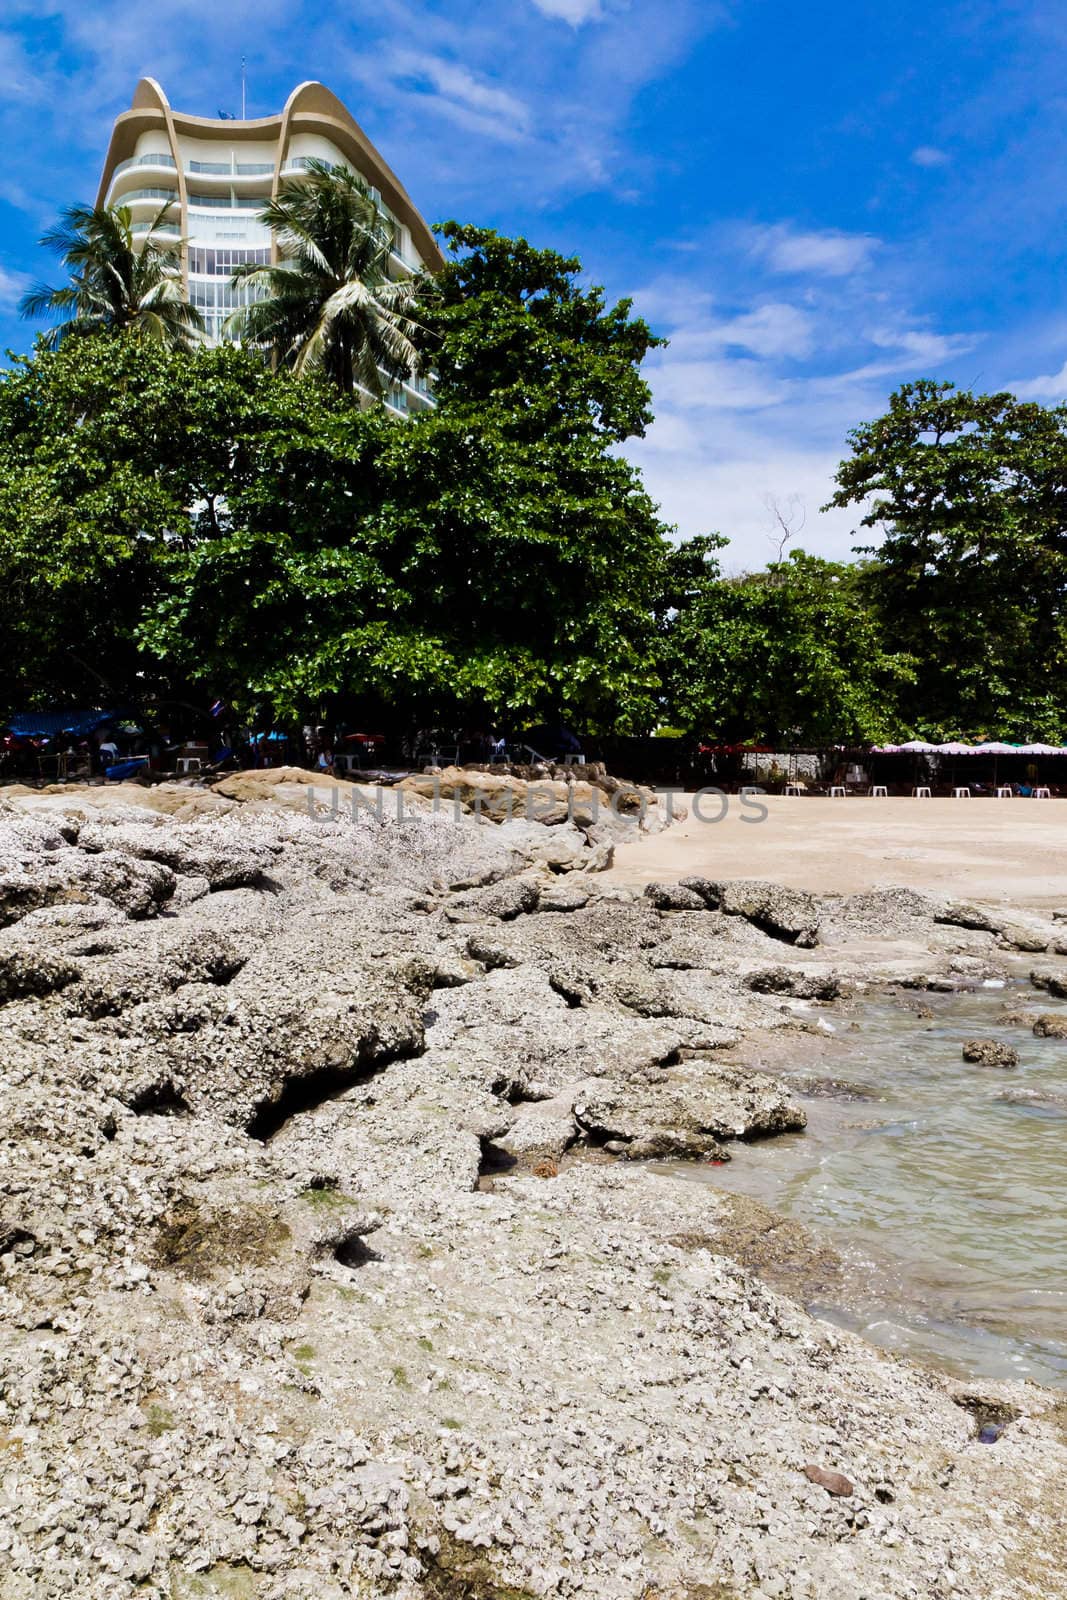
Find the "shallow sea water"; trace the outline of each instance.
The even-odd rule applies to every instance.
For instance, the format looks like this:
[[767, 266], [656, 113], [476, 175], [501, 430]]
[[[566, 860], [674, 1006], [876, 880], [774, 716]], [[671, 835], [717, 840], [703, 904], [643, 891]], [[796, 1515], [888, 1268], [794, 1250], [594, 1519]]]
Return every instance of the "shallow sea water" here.
[[[838, 1046], [825, 1070], [805, 1065], [796, 1078], [831, 1077], [866, 1087], [876, 1098], [852, 1099], [798, 1092], [809, 1118], [807, 1131], [738, 1148], [731, 1164], [673, 1169], [679, 1177], [751, 1195], [820, 1232], [846, 1259], [847, 1288], [838, 1305], [811, 1304], [812, 1312], [861, 1332], [874, 1343], [971, 1377], [1024, 1378], [1067, 1388], [1067, 1041], [1033, 1037], [1031, 1020], [1042, 1012], [1067, 1012], [1067, 1006], [1021, 982], [959, 995], [913, 994], [866, 1004], [846, 1016], [812, 1009], [832, 1021]], [[1021, 1058], [1016, 1069], [980, 1067], [962, 1061], [962, 1042], [974, 1036], [1012, 1044]], [[1029, 1014], [1026, 1022], [1005, 1021], [1006, 1005]], [[776, 1064], [774, 1074], [788, 1082], [791, 1073]]]

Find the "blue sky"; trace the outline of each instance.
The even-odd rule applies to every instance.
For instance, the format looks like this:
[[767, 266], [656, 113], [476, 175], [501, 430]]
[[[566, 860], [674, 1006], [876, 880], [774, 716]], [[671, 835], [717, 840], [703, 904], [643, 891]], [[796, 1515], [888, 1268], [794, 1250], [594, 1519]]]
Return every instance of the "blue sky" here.
[[432, 221], [456, 215], [577, 253], [612, 295], [629, 294], [672, 346], [649, 363], [658, 421], [631, 453], [668, 518], [686, 534], [717, 529], [731, 538], [730, 566], [761, 565], [770, 555], [774, 502], [793, 521], [806, 548], [846, 556], [852, 544], [853, 516], [818, 512], [850, 426], [879, 413], [898, 382], [929, 375], [1054, 402], [1067, 395], [1067, 183], [1067, 7], [1035, 0], [788, 5], [756, 0], [349, 0], [341, 7], [287, 0], [3, 0], [0, 36], [0, 339], [25, 350], [32, 334], [13, 309], [25, 283], [53, 269], [34, 241], [66, 201], [93, 198], [112, 117], [127, 106], [138, 76], [156, 75], [177, 107], [205, 115], [239, 107], [240, 54], [247, 54], [250, 116], [277, 110], [297, 80], [320, 77], [349, 105]]

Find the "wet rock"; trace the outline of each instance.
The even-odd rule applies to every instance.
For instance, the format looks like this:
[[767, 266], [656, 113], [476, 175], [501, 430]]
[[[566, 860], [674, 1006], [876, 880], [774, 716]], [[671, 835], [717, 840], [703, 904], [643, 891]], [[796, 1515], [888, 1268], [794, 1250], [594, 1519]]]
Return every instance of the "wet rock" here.
[[1054, 969], [1033, 969], [1030, 973], [1030, 981], [1034, 988], [1046, 991], [1058, 998], [1067, 998], [1067, 973]]
[[1067, 1095], [1059, 1095], [1025, 1087], [1014, 1087], [1003, 1091], [995, 1097], [998, 1102], [1030, 1109], [1036, 1112], [1057, 1117], [1067, 1116]]
[[1062, 1039], [1067, 1038], [1067, 1015], [1059, 1013], [1046, 1013], [1038, 1016], [1033, 1025], [1033, 1032], [1035, 1036], [1045, 1038]]
[[680, 885], [698, 896], [705, 907], [713, 910], [719, 908], [721, 904], [723, 887], [721, 883], [696, 875], [691, 875], [680, 879]]
[[143, 862], [109, 850], [89, 856], [71, 848], [23, 865], [21, 869], [0, 872], [0, 925], [12, 922], [41, 907], [108, 900], [136, 920], [156, 915], [173, 892], [176, 881], [173, 871], [157, 863]]
[[573, 1111], [580, 1125], [597, 1138], [629, 1142], [685, 1132], [717, 1141], [761, 1137], [805, 1127], [806, 1113], [790, 1099], [782, 1086], [764, 1075], [722, 1065], [702, 1069], [702, 1063], [687, 1063], [656, 1075], [591, 1087], [578, 1095]]
[[571, 823], [546, 828], [540, 822], [517, 819], [503, 822], [496, 826], [500, 841], [531, 863], [547, 867], [553, 872], [566, 873], [574, 871], [591, 872], [607, 871], [613, 863], [614, 851], [610, 843], [592, 844], [587, 836]]
[[970, 1063], [993, 1067], [1013, 1068], [1019, 1065], [1018, 1052], [1011, 1047], [993, 1040], [974, 1039], [964, 1042], [962, 1048], [962, 1059]]
[[881, 1091], [870, 1085], [835, 1077], [824, 1077], [804, 1075], [790, 1078], [790, 1083], [798, 1093], [817, 1099], [834, 1099], [849, 1102], [869, 1102], [881, 1100], [884, 1096]]
[[[0, 1440], [9, 1517], [0, 1517], [0, 1588], [7, 1599], [218, 1593], [281, 1600], [427, 1592], [442, 1600], [563, 1600], [579, 1584], [588, 1600], [740, 1600], [740, 1596], [988, 1594], [990, 1600], [1067, 1592], [1067, 1561], [1057, 1540], [1067, 1459], [1061, 1407], [1034, 1385], [1004, 1385], [1027, 1419], [1010, 1437], [1012, 1478], [994, 1483], [945, 1380], [806, 1314], [798, 1301], [835, 1289], [835, 1263], [814, 1236], [750, 1203], [656, 1169], [655, 1158], [748, 1159], [735, 1140], [802, 1123], [781, 1084], [721, 1059], [716, 1041], [781, 1024], [782, 1004], [744, 985], [744, 973], [790, 963], [751, 920], [714, 909], [661, 911], [614, 890], [547, 908], [544, 899], [587, 879], [549, 876], [535, 911], [522, 888], [488, 892], [527, 870], [495, 825], [426, 815], [401, 823], [293, 814], [285, 775], [220, 797], [189, 789], [159, 802], [217, 804], [218, 883], [227, 847], [268, 852], [264, 878], [224, 888], [184, 871], [158, 915], [134, 917], [91, 885], [10, 921], [0, 952], [78, 969], [61, 987], [17, 981], [5, 1008], [0, 1103]], [[18, 877], [76, 882], [72, 864], [119, 856], [137, 873], [174, 870], [119, 846], [122, 828], [183, 831], [104, 791], [75, 797], [85, 820], [52, 816], [18, 829]], [[853, 1500], [810, 1487], [798, 1465], [847, 1461], [864, 1493]], [[879, 936], [874, 897], [853, 923]], [[479, 939], [502, 963], [476, 963], [466, 952]], [[72, 804], [65, 796], [25, 796], [25, 806]]]
[[573, 1114], [573, 1095], [563, 1095], [550, 1100], [535, 1102], [519, 1107], [511, 1126], [499, 1141], [502, 1148], [510, 1154], [527, 1161], [548, 1160], [557, 1161], [576, 1139], [578, 1131]]
[[999, 935], [1003, 928], [1005, 920], [1003, 914], [990, 907], [959, 901], [950, 901], [933, 914], [936, 922]]
[[561, 881], [553, 883], [541, 890], [537, 910], [544, 912], [567, 913], [582, 909], [593, 899], [596, 892], [592, 886], [571, 876]]
[[804, 1303], [840, 1290], [844, 1277], [843, 1263], [837, 1252], [805, 1225], [780, 1215], [753, 1197], [739, 1194], [721, 1194], [713, 1232], [673, 1234], [669, 1242], [684, 1250], [704, 1249], [723, 1254]]
[[708, 1132], [674, 1127], [658, 1127], [629, 1139], [617, 1135], [605, 1142], [605, 1148], [613, 1154], [628, 1160], [711, 1160], [722, 1162], [730, 1160], [728, 1149]]
[[73, 961], [43, 949], [5, 948], [0, 944], [0, 1005], [29, 996], [40, 997], [57, 991], [74, 982], [79, 977], [79, 968]]
[[257, 885], [266, 876], [281, 845], [264, 830], [257, 839], [255, 828], [244, 828], [239, 834], [225, 818], [197, 818], [178, 831], [160, 818], [152, 823], [94, 823], [81, 828], [79, 847], [90, 850], [118, 850], [136, 859], [159, 862], [181, 876], [206, 880], [211, 890]]
[[745, 981], [747, 987], [759, 993], [785, 995], [796, 998], [824, 1001], [839, 999], [844, 991], [842, 981], [839, 976], [833, 973], [809, 972], [799, 969], [778, 966], [750, 973]]

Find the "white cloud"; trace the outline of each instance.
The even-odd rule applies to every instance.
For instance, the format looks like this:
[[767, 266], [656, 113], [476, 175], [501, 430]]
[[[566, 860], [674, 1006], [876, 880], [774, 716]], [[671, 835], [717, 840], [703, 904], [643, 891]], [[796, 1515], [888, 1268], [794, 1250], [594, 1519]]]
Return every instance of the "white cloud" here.
[[739, 412], [765, 409], [779, 405], [788, 397], [788, 385], [775, 376], [766, 364], [746, 358], [731, 360], [689, 360], [664, 358], [655, 375], [654, 386], [657, 405], [669, 410], [678, 409], [682, 414], [702, 410]]
[[437, 57], [423, 56], [412, 60], [413, 70], [420, 74], [444, 97], [474, 112], [482, 113], [505, 122], [525, 126], [529, 120], [529, 111], [524, 102], [514, 95], [477, 78], [464, 66]]
[[854, 511], [819, 511], [831, 492], [832, 478], [844, 450], [793, 447], [786, 439], [763, 437], [755, 431], [737, 440], [735, 449], [721, 456], [706, 451], [684, 455], [660, 448], [658, 436], [627, 452], [642, 469], [647, 488], [661, 506], [663, 516], [685, 535], [716, 531], [731, 540], [722, 560], [728, 572], [762, 567], [771, 557], [779, 539], [767, 499], [803, 508], [803, 527], [793, 545], [832, 559], [850, 560], [855, 543], [871, 542], [867, 532], [857, 540], [858, 513]]
[[726, 314], [719, 313], [710, 295], [694, 290], [692, 283], [681, 276], [662, 280], [639, 292], [639, 313], [654, 325], [670, 326], [673, 357], [692, 358], [737, 349], [762, 357], [772, 356], [801, 358], [811, 353], [815, 328], [810, 313], [789, 303], [775, 300], [764, 301], [748, 310]]
[[1067, 360], [1057, 373], [1011, 382], [1006, 387], [1021, 399], [1055, 403], [1063, 402], [1067, 397]]
[[847, 276], [867, 266], [880, 241], [871, 235], [849, 233], [837, 230], [799, 230], [786, 223], [747, 228], [743, 235], [751, 256], [766, 263], [773, 271], [784, 274], [823, 276]]
[[600, 20], [603, 16], [601, 0], [532, 0], [537, 9], [547, 16], [565, 21], [576, 27], [586, 22]]
[[379, 59], [350, 58], [348, 65], [354, 76], [378, 93], [386, 79], [396, 100], [414, 105], [422, 117], [430, 109], [472, 132], [500, 142], [515, 143], [528, 138], [531, 124], [530, 109], [522, 99], [444, 56], [396, 48]]
[[912, 151], [910, 158], [913, 164], [923, 168], [935, 168], [947, 165], [951, 159], [948, 153], [937, 147], [923, 144]]
[[928, 375], [973, 347], [979, 335], [947, 333], [926, 326], [882, 274], [845, 280], [838, 274], [805, 283], [795, 303], [767, 292], [759, 270], [773, 279], [779, 269], [773, 255], [754, 268], [750, 237], [731, 235], [743, 247], [740, 261], [724, 249], [707, 252], [716, 278], [711, 286], [708, 267], [694, 263], [689, 276], [678, 268], [634, 292], [635, 309], [669, 337], [669, 347], [652, 353], [647, 366], [655, 419], [645, 439], [629, 443], [625, 454], [642, 469], [648, 489], [683, 537], [716, 529], [732, 542], [725, 559], [729, 568], [762, 567], [777, 543], [768, 496], [782, 505], [803, 504], [806, 519], [795, 543], [819, 555], [849, 560], [855, 545], [877, 542], [859, 524], [858, 510], [821, 512], [832, 493], [834, 472], [848, 451], [847, 434], [861, 419], [885, 412], [889, 390], [902, 379]]
[[22, 295], [30, 286], [31, 280], [28, 274], [10, 270], [0, 264], [0, 310], [7, 312], [15, 310]]

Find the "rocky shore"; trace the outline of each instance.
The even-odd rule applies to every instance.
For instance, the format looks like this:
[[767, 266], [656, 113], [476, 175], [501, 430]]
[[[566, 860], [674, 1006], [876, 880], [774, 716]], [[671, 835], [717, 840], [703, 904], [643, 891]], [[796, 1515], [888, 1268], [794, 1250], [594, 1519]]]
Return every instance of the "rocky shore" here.
[[913, 1367], [817, 1320], [775, 1285], [836, 1271], [831, 1252], [755, 1204], [657, 1171], [655, 1159], [744, 1160], [744, 1142], [804, 1126], [803, 1109], [759, 1062], [825, 1025], [825, 1010], [873, 983], [929, 989], [982, 979], [1025, 952], [1043, 991], [1067, 993], [1067, 924], [893, 889], [831, 898], [745, 879], [650, 884], [642, 894], [603, 882], [600, 871], [639, 822], [624, 803], [602, 816], [567, 803], [541, 821], [511, 818], [462, 790], [454, 811], [378, 816], [258, 774], [192, 789], [13, 795], [0, 803], [0, 1598], [8, 1600], [246, 1597], [250, 1600], [508, 1600], [580, 1594], [612, 1600], [1050, 1600], [1067, 1595], [1067, 1402], [1029, 1384], [977, 1386]]

